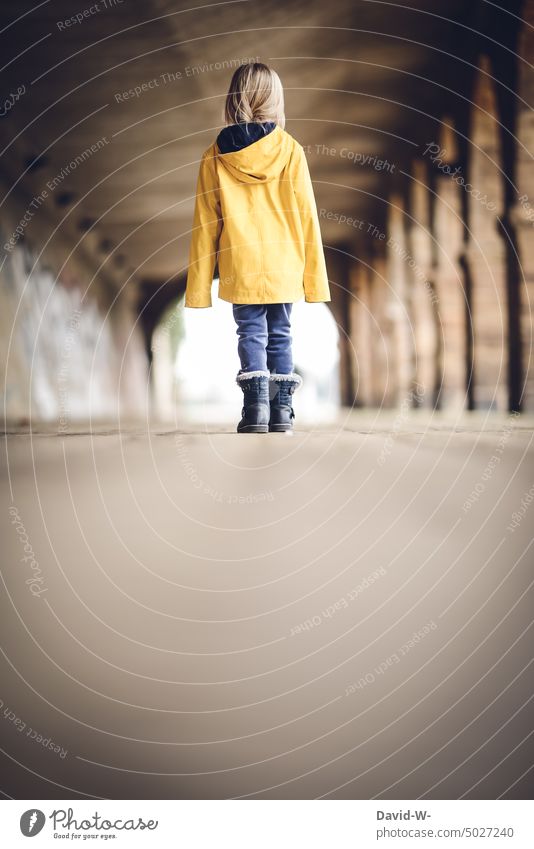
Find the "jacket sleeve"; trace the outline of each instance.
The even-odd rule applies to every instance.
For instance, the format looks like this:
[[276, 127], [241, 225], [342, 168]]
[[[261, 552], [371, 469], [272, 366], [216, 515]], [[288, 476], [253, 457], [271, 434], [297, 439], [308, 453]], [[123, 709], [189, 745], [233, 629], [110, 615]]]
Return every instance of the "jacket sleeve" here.
[[302, 147], [298, 145], [296, 151], [296, 167], [293, 187], [300, 215], [304, 238], [305, 256], [304, 283], [305, 301], [310, 302], [323, 302], [331, 300], [330, 292], [319, 223], [315, 199], [307, 161]]
[[218, 186], [212, 152], [208, 151], [203, 156], [199, 168], [187, 278], [185, 302], [186, 307], [200, 308], [212, 306], [211, 291], [222, 224]]

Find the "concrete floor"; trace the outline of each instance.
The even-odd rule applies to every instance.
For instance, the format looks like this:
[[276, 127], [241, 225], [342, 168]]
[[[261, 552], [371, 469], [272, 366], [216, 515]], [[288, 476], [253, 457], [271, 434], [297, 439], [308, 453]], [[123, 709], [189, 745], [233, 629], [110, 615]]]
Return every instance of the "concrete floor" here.
[[474, 415], [446, 419], [426, 414], [376, 414], [350, 413], [338, 422], [286, 436], [237, 436], [225, 428], [187, 426], [187, 434], [170, 426], [84, 427], [59, 437], [50, 426], [13, 430], [5, 439], [2, 463], [9, 479], [2, 496], [2, 708], [3, 794], [17, 798], [532, 798], [533, 779], [532, 553], [534, 421], [520, 417]]

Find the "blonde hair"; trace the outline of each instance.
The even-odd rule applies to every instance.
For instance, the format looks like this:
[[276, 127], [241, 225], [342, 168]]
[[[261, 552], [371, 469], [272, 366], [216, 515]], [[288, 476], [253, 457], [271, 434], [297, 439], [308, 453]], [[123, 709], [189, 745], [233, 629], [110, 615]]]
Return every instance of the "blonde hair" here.
[[235, 70], [233, 75], [225, 102], [224, 119], [227, 125], [242, 123], [260, 123], [268, 121], [273, 121], [283, 129], [285, 127], [284, 98], [282, 83], [277, 73], [266, 65], [258, 62], [244, 64]]

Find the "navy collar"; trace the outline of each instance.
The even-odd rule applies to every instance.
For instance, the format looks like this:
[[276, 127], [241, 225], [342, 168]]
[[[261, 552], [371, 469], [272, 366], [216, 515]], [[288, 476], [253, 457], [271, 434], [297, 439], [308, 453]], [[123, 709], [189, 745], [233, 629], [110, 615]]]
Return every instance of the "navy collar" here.
[[252, 122], [231, 125], [224, 128], [217, 137], [216, 143], [221, 154], [235, 152], [247, 147], [272, 132], [277, 126], [275, 122], [266, 122], [262, 123]]

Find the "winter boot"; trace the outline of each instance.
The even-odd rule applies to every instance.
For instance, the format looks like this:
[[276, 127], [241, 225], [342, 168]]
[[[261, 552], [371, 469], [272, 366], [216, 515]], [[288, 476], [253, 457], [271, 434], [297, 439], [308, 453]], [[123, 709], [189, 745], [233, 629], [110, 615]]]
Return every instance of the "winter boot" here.
[[269, 432], [287, 432], [293, 430], [293, 425], [294, 413], [292, 405], [292, 395], [301, 384], [302, 380], [299, 375], [293, 373], [285, 375], [271, 373], [269, 381], [270, 409]]
[[242, 411], [242, 418], [237, 427], [237, 433], [267, 433], [269, 429], [269, 373], [261, 371], [239, 373], [235, 380], [242, 390], [244, 397], [244, 405]]

